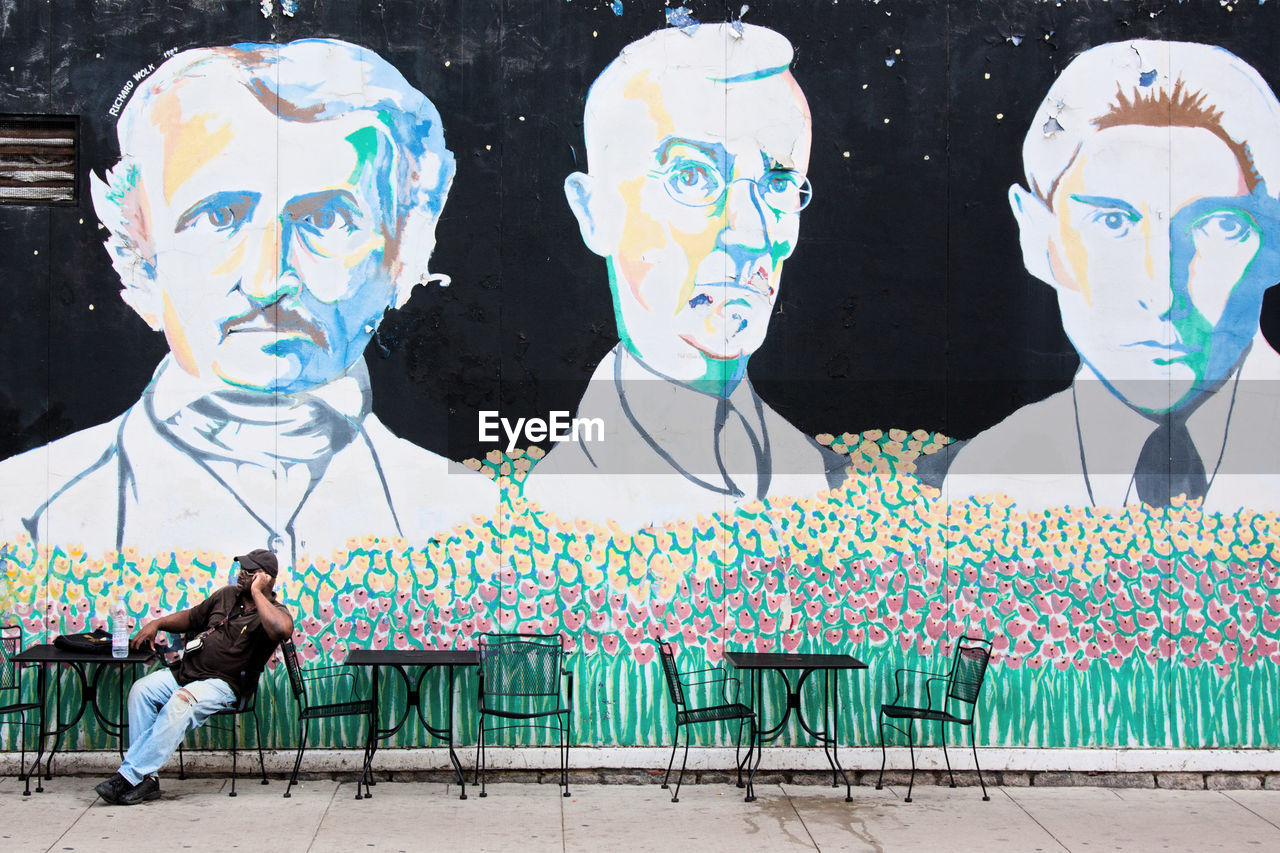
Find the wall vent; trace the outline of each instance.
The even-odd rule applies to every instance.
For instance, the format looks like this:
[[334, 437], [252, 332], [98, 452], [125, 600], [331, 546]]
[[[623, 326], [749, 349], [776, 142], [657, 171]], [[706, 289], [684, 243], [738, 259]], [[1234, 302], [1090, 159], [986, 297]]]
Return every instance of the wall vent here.
[[79, 116], [68, 116], [0, 114], [0, 203], [35, 205], [42, 204], [74, 203], [78, 199], [77, 168]]

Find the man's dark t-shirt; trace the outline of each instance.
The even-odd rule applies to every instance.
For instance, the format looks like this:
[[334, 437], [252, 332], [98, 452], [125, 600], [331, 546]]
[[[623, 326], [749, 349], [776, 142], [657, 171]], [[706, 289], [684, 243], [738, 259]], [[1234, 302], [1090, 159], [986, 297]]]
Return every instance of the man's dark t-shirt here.
[[[181, 685], [209, 678], [219, 678], [227, 682], [240, 699], [254, 691], [259, 675], [278, 644], [268, 636], [257, 610], [252, 608], [252, 595], [248, 590], [242, 591], [236, 586], [225, 586], [189, 610], [190, 624], [189, 632], [203, 632], [214, 628], [204, 636], [201, 648], [184, 656], [174, 672], [175, 680]], [[287, 609], [278, 601], [273, 601], [274, 606], [287, 613]]]

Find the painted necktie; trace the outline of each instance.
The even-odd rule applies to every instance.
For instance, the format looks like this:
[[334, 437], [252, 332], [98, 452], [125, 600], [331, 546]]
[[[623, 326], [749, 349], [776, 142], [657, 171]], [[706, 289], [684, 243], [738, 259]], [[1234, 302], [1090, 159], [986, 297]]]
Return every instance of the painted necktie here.
[[726, 400], [721, 400], [718, 407], [714, 437], [717, 451], [717, 462], [730, 494], [752, 498], [762, 497], [758, 493], [763, 452], [759, 438], [736, 407]]
[[1174, 496], [1185, 494], [1188, 499], [1203, 498], [1208, 488], [1203, 461], [1197, 451], [1186, 426], [1187, 411], [1153, 418], [1157, 425], [1142, 447], [1135, 470], [1134, 478], [1139, 498], [1146, 504], [1153, 506], [1168, 506]]

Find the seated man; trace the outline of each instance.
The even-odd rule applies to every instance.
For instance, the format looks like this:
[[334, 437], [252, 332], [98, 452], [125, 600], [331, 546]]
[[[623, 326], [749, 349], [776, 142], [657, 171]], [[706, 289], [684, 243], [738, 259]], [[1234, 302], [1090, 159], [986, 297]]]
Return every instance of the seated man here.
[[272, 591], [278, 571], [277, 555], [262, 548], [236, 558], [239, 565], [238, 584], [225, 586], [196, 606], [146, 623], [130, 643], [134, 649], [155, 648], [154, 641], [159, 630], [179, 633], [200, 632], [198, 648], [192, 640], [176, 668], [158, 670], [137, 681], [130, 690], [128, 702], [130, 745], [119, 771], [94, 789], [107, 803], [130, 806], [161, 795], [156, 772], [170, 757], [188, 733], [201, 725], [215, 712], [235, 706], [243, 697], [254, 692], [260, 672], [278, 644], [292, 635], [293, 618]]

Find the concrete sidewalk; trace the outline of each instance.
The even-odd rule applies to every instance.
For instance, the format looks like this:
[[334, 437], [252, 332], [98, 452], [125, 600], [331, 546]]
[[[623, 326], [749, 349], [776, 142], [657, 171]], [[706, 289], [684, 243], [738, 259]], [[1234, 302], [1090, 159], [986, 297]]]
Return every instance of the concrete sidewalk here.
[[375, 786], [372, 800], [356, 801], [354, 783], [311, 779], [283, 800], [284, 780], [274, 779], [268, 787], [242, 778], [237, 799], [226, 796], [229, 783], [219, 778], [163, 779], [163, 799], [131, 808], [106, 806], [91, 792], [97, 777], [59, 776], [45, 784], [45, 793], [22, 797], [20, 783], [11, 777], [0, 781], [0, 852], [83, 851], [89, 853], [252, 850], [346, 853], [357, 851], [664, 851], [889, 851], [1144, 851], [1280, 851], [1280, 791], [1195, 791], [1089, 788], [991, 788], [991, 801], [983, 803], [978, 789], [917, 786], [911, 803], [902, 802], [905, 787], [855, 787], [853, 803], [843, 801], [843, 790], [815, 786], [757, 785], [758, 802], [747, 804], [732, 785], [685, 785], [677, 805], [656, 785], [574, 785], [568, 800], [551, 784], [493, 783], [486, 799], [457, 800], [457, 786], [434, 782], [383, 782]]

